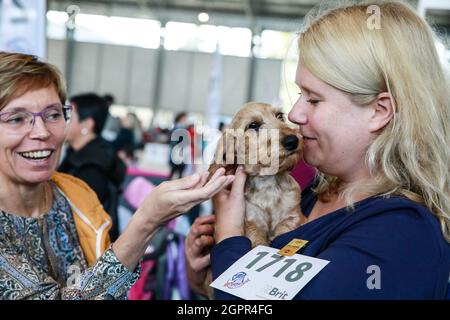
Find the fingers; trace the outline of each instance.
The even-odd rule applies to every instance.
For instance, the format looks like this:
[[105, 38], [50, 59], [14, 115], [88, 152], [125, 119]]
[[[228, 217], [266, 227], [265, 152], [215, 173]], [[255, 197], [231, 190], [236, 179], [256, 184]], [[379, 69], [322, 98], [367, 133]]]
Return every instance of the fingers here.
[[204, 194], [205, 198], [210, 198], [220, 191], [221, 190], [229, 185], [234, 181], [235, 177], [234, 175], [229, 175], [227, 176], [222, 176], [214, 180], [215, 181], [211, 180], [205, 186], [199, 189], [198, 190], [202, 192]]
[[232, 185], [231, 194], [233, 196], [243, 196], [244, 192], [245, 185], [246, 179], [246, 174], [244, 171], [242, 166], [239, 166], [236, 171], [234, 181]]
[[202, 270], [210, 265], [210, 255], [205, 253], [205, 249], [212, 246], [214, 243], [214, 238], [211, 236], [202, 235], [201, 237], [197, 238], [191, 243], [187, 243], [186, 250], [186, 258], [189, 263], [193, 269], [193, 270], [197, 272]]
[[203, 235], [212, 235], [214, 232], [214, 228], [212, 224], [202, 224], [200, 225], [192, 226], [191, 231], [193, 236], [197, 238], [201, 237]]
[[197, 238], [194, 242], [194, 247], [199, 253], [203, 251], [206, 247], [212, 246], [214, 243], [214, 239], [212, 236], [208, 235], [202, 235], [201, 237]]
[[211, 224], [215, 222], [215, 217], [213, 214], [209, 214], [211, 215], [201, 216], [196, 218], [192, 226], [194, 227], [195, 226], [203, 224]]
[[[224, 176], [225, 172], [225, 168], [219, 168], [214, 174], [208, 182], [206, 183], [209, 173], [204, 171], [201, 175], [198, 174], [180, 179], [172, 181], [173, 185], [170, 189], [173, 190], [184, 190], [188, 189], [195, 190], [202, 190], [201, 194], [204, 193], [204, 197], [198, 199], [201, 200], [207, 199], [209, 198], [223, 188], [227, 186], [234, 181], [234, 175]], [[193, 200], [195, 197], [200, 195], [200, 193], [191, 193], [194, 198], [191, 197], [188, 199]]]
[[169, 191], [174, 190], [178, 190], [189, 189], [198, 184], [201, 179], [200, 175], [198, 173], [194, 173], [196, 174], [189, 176], [174, 180], [165, 182], [160, 185], [164, 185], [165, 190]]
[[214, 243], [214, 237], [210, 236], [203, 235], [195, 240], [191, 246], [191, 252], [192, 256], [197, 258], [198, 257], [204, 255], [204, 252], [206, 248], [211, 247]]
[[194, 272], [200, 272], [206, 268], [210, 265], [210, 256], [206, 249], [210, 247], [214, 244], [214, 239], [212, 236], [213, 228], [211, 224], [201, 223], [208, 221], [210, 222], [214, 220], [214, 216], [209, 216], [207, 217], [197, 218], [186, 239], [186, 245], [185, 250], [186, 256], [186, 260]]
[[212, 214], [210, 214], [210, 215], [198, 217], [195, 219], [193, 225], [192, 223], [191, 231], [192, 229], [194, 230], [198, 227], [202, 226], [203, 225], [210, 225], [212, 226], [216, 220], [216, 217]]
[[210, 254], [204, 255], [206, 256], [196, 258], [196, 260], [194, 261], [192, 261], [192, 267], [195, 272], [200, 272], [204, 269], [210, 266]]
[[219, 169], [215, 171], [215, 172], [207, 184], [207, 185], [214, 182], [215, 180], [219, 178], [225, 174], [225, 168], [219, 168]]
[[197, 189], [185, 190], [182, 196], [183, 200], [186, 204], [191, 203], [194, 205], [212, 197], [221, 190], [226, 187], [232, 183], [234, 179], [233, 174], [228, 176], [220, 176], [214, 180], [210, 180], [206, 185], [201, 188]]
[[209, 172], [207, 171], [204, 172], [200, 174], [200, 179], [198, 183], [192, 188], [195, 189], [202, 187], [203, 185], [204, 187], [204, 185], [207, 181], [209, 174]]
[[229, 198], [230, 192], [230, 191], [224, 188], [224, 189], [221, 190], [216, 194], [212, 197], [212, 200], [214, 208], [220, 203], [227, 200]]
[[[204, 186], [208, 179], [209, 173], [210, 172], [206, 171], [200, 174], [200, 178], [196, 184], [189, 188], [196, 189], [200, 188]], [[225, 174], [225, 169], [223, 168], [221, 168], [215, 172], [208, 183], [216, 179], [217, 179]], [[187, 188], [182, 188], [185, 189], [189, 189]]]
[[[195, 240], [203, 234], [212, 235], [214, 231], [213, 223], [215, 222], [215, 216], [213, 215], [207, 215], [209, 216], [197, 217], [195, 220], [190, 229], [186, 239], [186, 246], [191, 246]], [[210, 226], [208, 230], [208, 228], [204, 228], [204, 226]]]

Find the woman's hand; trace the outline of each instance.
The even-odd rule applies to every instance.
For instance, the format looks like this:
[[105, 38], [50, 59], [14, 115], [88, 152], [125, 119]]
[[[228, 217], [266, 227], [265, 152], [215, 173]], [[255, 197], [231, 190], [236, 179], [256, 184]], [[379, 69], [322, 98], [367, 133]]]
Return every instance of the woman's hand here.
[[210, 264], [210, 255], [209, 253], [211, 248], [214, 243], [214, 237], [213, 239], [215, 216], [210, 214], [209, 216], [199, 217], [195, 220], [186, 238], [185, 245], [185, 251], [187, 275], [191, 288], [198, 293], [207, 296], [207, 275]]
[[240, 165], [236, 171], [234, 181], [231, 190], [222, 189], [213, 199], [215, 215], [216, 215], [215, 238], [216, 244], [223, 240], [230, 237], [244, 235], [245, 201], [244, 190], [246, 179], [246, 175], [242, 167]]
[[133, 271], [156, 231], [162, 224], [179, 215], [186, 212], [196, 205], [213, 196], [231, 183], [234, 179], [233, 175], [224, 176], [225, 171], [223, 168], [216, 171], [209, 181], [206, 183], [209, 173], [207, 172], [176, 180], [164, 182], [157, 187], [147, 196], [130, 221], [124, 232], [115, 242], [112, 248], [118, 259], [128, 270]]
[[191, 176], [176, 180], [163, 182], [157, 187], [151, 193], [137, 210], [136, 215], [140, 216], [143, 222], [154, 226], [158, 226], [172, 219], [177, 216], [186, 212], [196, 205], [212, 197], [222, 189], [228, 186], [234, 179], [234, 175], [224, 176], [225, 170], [222, 168], [217, 170], [210, 180], [206, 183], [209, 173], [205, 172], [200, 175], [196, 174]]

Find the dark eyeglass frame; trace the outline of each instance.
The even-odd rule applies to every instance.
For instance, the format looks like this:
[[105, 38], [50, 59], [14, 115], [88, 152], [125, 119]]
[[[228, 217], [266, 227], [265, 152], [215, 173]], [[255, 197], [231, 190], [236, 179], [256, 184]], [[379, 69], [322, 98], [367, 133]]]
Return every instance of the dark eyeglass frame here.
[[[55, 104], [53, 105], [47, 106], [45, 109], [40, 112], [35, 113], [27, 110], [20, 110], [12, 111], [0, 112], [0, 121], [2, 121], [1, 118], [3, 115], [10, 114], [14, 112], [24, 112], [32, 115], [33, 117], [31, 124], [34, 124], [37, 116], [41, 117], [45, 124], [46, 122], [43, 116], [48, 109], [53, 108], [60, 106], [61, 105]], [[70, 121], [71, 117], [71, 113], [73, 109], [73, 105], [62, 105], [63, 116], [66, 123]]]
[[[4, 128], [4, 132], [8, 134], [17, 135], [23, 135], [27, 134], [32, 131], [36, 121], [36, 116], [40, 116], [47, 129], [51, 130], [56, 129], [56, 125], [60, 126], [66, 130], [71, 118], [71, 112], [73, 108], [71, 105], [54, 104], [48, 106], [40, 112], [32, 112], [25, 109], [18, 109], [4, 112], [0, 113], [0, 125]], [[9, 124], [7, 119], [2, 119], [5, 115], [17, 113], [21, 113], [22, 112], [33, 117], [26, 123], [20, 127], [14, 127], [14, 124]], [[62, 109], [63, 123], [58, 120], [52, 121], [49, 116], [46, 120], [45, 114], [49, 109], [58, 107]]]

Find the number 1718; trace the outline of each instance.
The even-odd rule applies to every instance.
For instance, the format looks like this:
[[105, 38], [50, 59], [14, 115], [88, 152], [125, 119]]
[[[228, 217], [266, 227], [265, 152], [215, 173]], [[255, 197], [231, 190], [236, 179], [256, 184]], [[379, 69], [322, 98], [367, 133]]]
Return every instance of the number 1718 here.
[[[277, 278], [281, 275], [291, 266], [298, 260], [296, 259], [284, 259], [285, 257], [277, 254], [273, 254], [270, 258], [274, 259], [273, 260], [263, 265], [254, 271], [260, 272], [273, 265], [281, 261], [285, 264], [273, 274], [273, 277]], [[304, 262], [298, 264], [292, 272], [287, 273], [285, 277], [286, 281], [293, 282], [297, 281], [302, 278], [305, 272], [312, 268], [312, 264], [308, 262]], [[250, 269], [254, 266], [265, 257], [270, 253], [262, 250], [261, 252], [256, 253], [257, 257], [249, 263], [245, 268]]]

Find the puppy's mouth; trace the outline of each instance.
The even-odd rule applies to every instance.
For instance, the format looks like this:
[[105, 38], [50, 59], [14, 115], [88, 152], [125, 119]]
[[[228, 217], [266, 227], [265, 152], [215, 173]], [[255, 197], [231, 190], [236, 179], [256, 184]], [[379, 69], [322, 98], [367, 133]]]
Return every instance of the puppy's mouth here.
[[286, 157], [289, 157], [293, 155], [296, 155], [300, 152], [301, 148], [297, 148], [297, 149], [291, 151], [287, 151], [286, 153]]
[[301, 157], [302, 149], [303, 148], [300, 144], [295, 150], [285, 152], [284, 157], [280, 157], [280, 166], [279, 171], [292, 171], [295, 166], [300, 158]]
[[19, 155], [28, 160], [32, 160], [37, 161], [44, 160], [50, 157], [54, 152], [54, 150], [52, 149], [45, 149], [43, 150], [38, 150], [22, 152], [17, 152]]
[[300, 140], [299, 144], [295, 149], [291, 150], [287, 150], [284, 148], [280, 150], [280, 153], [283, 158], [289, 158], [287, 157], [297, 156], [301, 154], [303, 147], [303, 142], [304, 141]]

